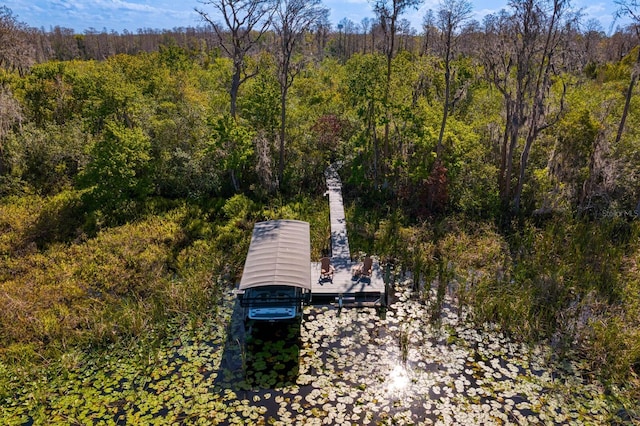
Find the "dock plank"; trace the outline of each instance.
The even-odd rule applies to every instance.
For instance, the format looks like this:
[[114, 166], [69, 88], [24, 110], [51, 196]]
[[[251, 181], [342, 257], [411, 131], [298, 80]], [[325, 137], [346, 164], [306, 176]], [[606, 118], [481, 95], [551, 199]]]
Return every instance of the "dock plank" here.
[[349, 261], [348, 263], [336, 264], [332, 280], [324, 279], [320, 280], [320, 263], [316, 262], [311, 263], [312, 294], [328, 296], [335, 295], [352, 295], [358, 293], [384, 294], [385, 290], [383, 275], [379, 263], [374, 261], [372, 271], [371, 277], [357, 277], [352, 274], [353, 267], [357, 266], [359, 262], [353, 262]]
[[342, 187], [341, 181], [335, 166], [330, 166], [325, 173], [327, 188], [327, 193], [329, 201], [331, 232], [331, 256], [334, 263], [351, 260], [350, 251], [346, 226], [346, 220], [341, 189]]
[[361, 263], [352, 261], [347, 234], [346, 219], [343, 202], [342, 191], [342, 184], [335, 165], [331, 165], [325, 172], [330, 215], [331, 235], [331, 263], [334, 268], [333, 279], [321, 279], [320, 269], [320, 262], [311, 262], [312, 298], [320, 303], [336, 298], [341, 301], [349, 300], [349, 306], [375, 306], [385, 303], [386, 290], [383, 273], [377, 260], [373, 258], [372, 273], [370, 277], [359, 277], [354, 275], [354, 269]]

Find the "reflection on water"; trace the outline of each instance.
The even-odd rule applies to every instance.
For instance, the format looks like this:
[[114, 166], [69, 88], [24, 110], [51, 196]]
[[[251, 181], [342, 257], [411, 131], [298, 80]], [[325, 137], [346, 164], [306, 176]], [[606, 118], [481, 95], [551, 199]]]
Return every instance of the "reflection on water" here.
[[299, 371], [299, 355], [300, 323], [258, 323], [251, 328], [251, 333], [247, 335], [244, 348], [244, 375], [248, 385], [254, 388], [270, 389], [278, 387], [290, 386], [296, 383]]

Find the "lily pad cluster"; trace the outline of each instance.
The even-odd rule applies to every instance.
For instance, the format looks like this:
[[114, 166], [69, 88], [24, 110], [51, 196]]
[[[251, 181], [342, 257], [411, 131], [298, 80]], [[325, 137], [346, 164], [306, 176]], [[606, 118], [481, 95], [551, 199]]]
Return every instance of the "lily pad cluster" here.
[[384, 316], [374, 309], [340, 309], [330, 306], [306, 306], [301, 324], [259, 326], [245, 329], [239, 308], [230, 294], [216, 316], [190, 324], [177, 324], [158, 348], [114, 348], [105, 352], [83, 355], [28, 385], [16, 378], [16, 394], [0, 400], [0, 424], [270, 424], [279, 425], [370, 424], [374, 425], [487, 424], [600, 424], [608, 422], [613, 414], [600, 384], [590, 380], [587, 368], [578, 361], [556, 360], [551, 347], [529, 347], [512, 341], [489, 323], [478, 331], [445, 302], [438, 325], [433, 325], [430, 307], [412, 296], [410, 283], [397, 286], [396, 299]]

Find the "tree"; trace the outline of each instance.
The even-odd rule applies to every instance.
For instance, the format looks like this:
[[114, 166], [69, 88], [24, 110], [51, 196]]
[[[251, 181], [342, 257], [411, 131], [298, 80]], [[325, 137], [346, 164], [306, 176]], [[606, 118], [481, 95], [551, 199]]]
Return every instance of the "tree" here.
[[[640, 47], [636, 47], [637, 51], [636, 60], [632, 70], [629, 85], [626, 92], [625, 103], [623, 111], [618, 128], [614, 145], [618, 145], [622, 137], [630, 107], [634, 89], [636, 85], [640, 71]], [[629, 18], [633, 21], [632, 27], [637, 40], [640, 40], [640, 2], [637, 0], [615, 0], [614, 2], [618, 7], [616, 13], [616, 17], [621, 17], [625, 16]], [[640, 198], [637, 205], [636, 210], [640, 215]]]
[[[614, 2], [618, 7], [616, 14], [617, 17], [629, 17], [633, 22], [632, 26], [637, 39], [640, 40], [640, 2], [637, 0], [615, 0]], [[615, 141], [616, 146], [620, 142], [629, 110], [630, 104], [634, 89], [638, 79], [638, 74], [640, 71], [640, 48], [638, 48], [636, 61], [631, 73], [630, 82], [626, 93], [624, 109], [620, 121]]]
[[[218, 10], [224, 20], [224, 24], [216, 23], [206, 11], [195, 8], [201, 17], [210, 24], [219, 40], [220, 45], [225, 52], [233, 61], [233, 73], [230, 91], [230, 113], [232, 118], [236, 119], [237, 101], [238, 91], [243, 82], [255, 75], [255, 73], [247, 74], [246, 69], [245, 57], [258, 42], [270, 24], [271, 18], [275, 10], [274, 5], [274, 0], [199, 0], [206, 5], [211, 5]], [[228, 34], [224, 32], [224, 28], [228, 29]]]
[[437, 12], [438, 20], [438, 24], [444, 43], [444, 50], [443, 54], [445, 77], [445, 90], [443, 106], [443, 114], [436, 151], [437, 160], [441, 160], [443, 145], [443, 138], [450, 107], [450, 102], [451, 82], [452, 78], [451, 73], [451, 60], [455, 47], [455, 43], [457, 39], [457, 32], [461, 24], [470, 16], [472, 9], [471, 3], [467, 0], [445, 0], [440, 6]]
[[375, 0], [373, 3], [373, 9], [378, 19], [384, 35], [384, 53], [387, 61], [386, 78], [386, 83], [384, 95], [385, 113], [384, 148], [384, 157], [387, 158], [389, 150], [390, 114], [389, 103], [392, 69], [392, 60], [396, 50], [395, 43], [399, 17], [406, 11], [411, 8], [418, 8], [422, 4], [423, 0]]
[[108, 122], [102, 140], [97, 143], [93, 149], [92, 159], [82, 177], [81, 181], [89, 190], [86, 195], [86, 199], [90, 206], [96, 209], [100, 209], [117, 221], [128, 218], [136, 211], [137, 203], [142, 201], [153, 189], [149, 174], [151, 144], [149, 139], [140, 128], [129, 128], [113, 122]]
[[342, 61], [347, 59], [357, 51], [357, 40], [356, 42], [357, 27], [354, 22], [347, 18], [343, 18], [338, 24], [339, 34], [338, 55]]
[[541, 132], [557, 122], [564, 108], [564, 98], [566, 94], [566, 85], [563, 84], [563, 89], [560, 99], [558, 109], [553, 116], [549, 116], [550, 108], [547, 104], [554, 76], [563, 68], [557, 64], [555, 53], [562, 50], [558, 48], [564, 36], [563, 32], [572, 28], [570, 19], [563, 19], [569, 7], [569, 0], [553, 0], [548, 3], [544, 2], [537, 8], [534, 0], [525, 0], [520, 3], [523, 20], [523, 28], [526, 34], [526, 22], [529, 16], [534, 19], [542, 19], [540, 38], [539, 57], [527, 65], [534, 67], [531, 81], [533, 90], [529, 108], [530, 112], [527, 122], [525, 142], [521, 155], [517, 185], [514, 197], [514, 212], [519, 212], [527, 165], [531, 148]]
[[[59, 61], [66, 61], [81, 58], [81, 53], [79, 47], [78, 39], [74, 38], [74, 30], [70, 28], [66, 28], [58, 26], [55, 26], [49, 35], [51, 46], [55, 59]], [[79, 39], [83, 39], [81, 35]]]
[[[363, 40], [362, 53], [365, 54], [367, 53], [367, 35], [370, 29], [373, 31], [373, 19], [369, 18], [370, 17], [366, 17], [361, 20], [361, 27], [363, 36]], [[372, 47], [372, 54], [373, 52], [373, 45]]]
[[316, 54], [318, 61], [321, 61], [325, 56], [326, 47], [331, 33], [331, 29], [332, 25], [328, 18], [328, 15], [325, 15], [316, 22], [315, 26]]
[[[521, 198], [530, 151], [539, 134], [557, 121], [564, 107], [564, 90], [559, 98], [554, 115], [549, 116], [552, 111], [550, 100], [551, 87], [555, 77], [562, 67], [558, 62], [560, 57], [558, 48], [563, 36], [563, 31], [571, 28], [570, 21], [564, 17], [568, 9], [568, 0], [513, 0], [509, 3], [514, 12], [511, 16], [504, 10], [496, 16], [492, 15], [485, 19], [485, 38], [483, 58], [488, 78], [500, 92], [503, 97], [505, 115], [505, 126], [500, 151], [500, 169], [499, 178], [501, 199], [506, 210], [512, 202], [513, 213], [519, 211]], [[512, 183], [515, 155], [522, 136], [525, 140], [520, 156], [519, 170], [516, 189], [512, 190]]]
[[[364, 136], [365, 150], [371, 152], [371, 157], [362, 162], [373, 165], [374, 182], [377, 181], [379, 157], [379, 137], [376, 131], [376, 118], [382, 114], [384, 100], [382, 99], [386, 82], [385, 77], [385, 66], [384, 59], [379, 55], [368, 54], [364, 55], [355, 55], [346, 62], [345, 98], [355, 109], [358, 116], [364, 123]], [[368, 146], [371, 140], [372, 146]]]
[[589, 19], [586, 24], [582, 32], [581, 42], [580, 63], [580, 69], [583, 70], [587, 67], [595, 70], [596, 65], [602, 63], [603, 50], [600, 46], [606, 38], [606, 36], [600, 21], [593, 19]]
[[436, 23], [433, 11], [434, 10], [430, 9], [424, 15], [422, 24], [423, 30], [423, 36], [424, 40], [422, 49], [420, 54], [428, 54], [433, 48], [432, 44], [433, 44], [432, 38], [436, 32]]
[[11, 90], [3, 84], [0, 84], [0, 177], [6, 174], [10, 171], [7, 166], [6, 137], [15, 124], [21, 123], [23, 119], [22, 111], [19, 103], [15, 98]]
[[286, 108], [288, 92], [293, 83], [296, 76], [302, 69], [303, 62], [295, 59], [294, 55], [304, 33], [308, 31], [317, 23], [326, 21], [329, 10], [323, 7], [320, 0], [305, 1], [301, 0], [281, 0], [276, 8], [273, 25], [278, 38], [278, 59], [277, 64], [280, 89], [281, 123], [280, 121], [278, 183], [282, 186], [284, 173], [285, 153]]
[[28, 43], [29, 39], [27, 36], [27, 28], [25, 24], [18, 22], [16, 18], [8, 7], [2, 6], [0, 9], [0, 67], [9, 70], [17, 70], [22, 76], [34, 62], [34, 54], [32, 46]]
[[412, 27], [411, 23], [408, 19], [402, 18], [404, 19], [400, 19], [398, 26], [400, 37], [401, 35], [400, 42], [398, 48], [399, 51], [403, 50], [413, 52], [414, 50], [414, 43], [416, 36], [416, 30]]

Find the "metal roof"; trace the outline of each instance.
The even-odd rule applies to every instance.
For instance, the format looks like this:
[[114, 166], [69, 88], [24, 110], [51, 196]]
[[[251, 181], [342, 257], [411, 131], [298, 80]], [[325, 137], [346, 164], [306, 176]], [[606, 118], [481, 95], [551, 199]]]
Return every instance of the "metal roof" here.
[[255, 224], [251, 241], [238, 290], [244, 290], [255, 287], [274, 285], [285, 285], [311, 289], [310, 255], [310, 232], [309, 223], [295, 220], [275, 220], [264, 222], [259, 222]]

